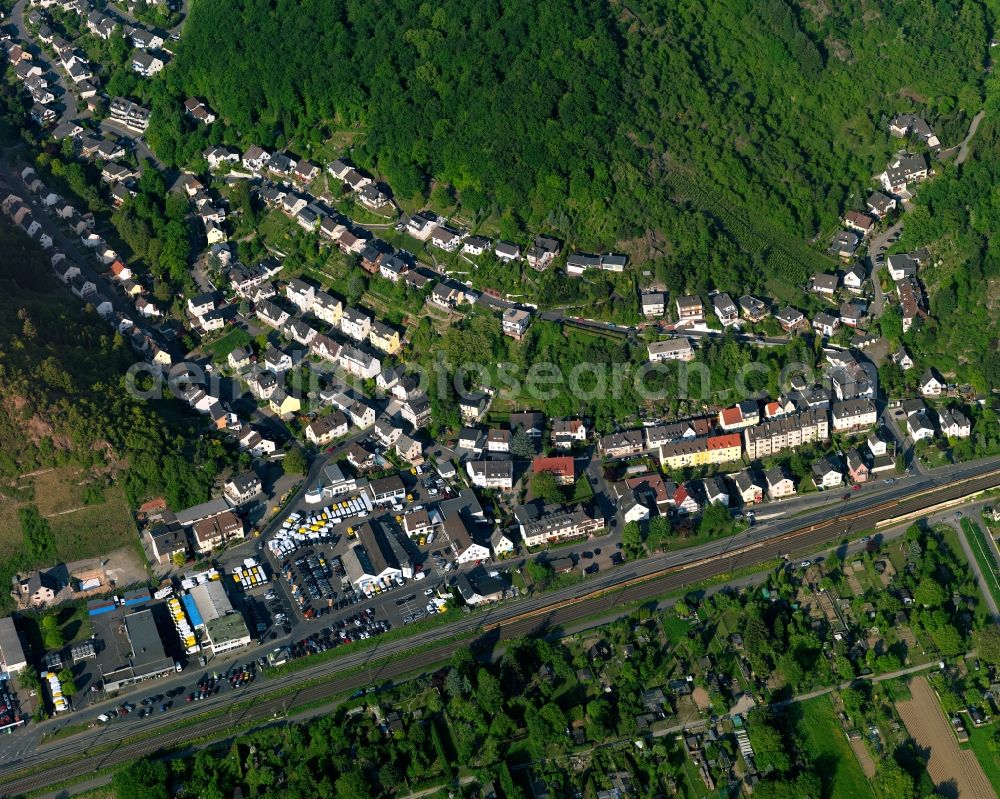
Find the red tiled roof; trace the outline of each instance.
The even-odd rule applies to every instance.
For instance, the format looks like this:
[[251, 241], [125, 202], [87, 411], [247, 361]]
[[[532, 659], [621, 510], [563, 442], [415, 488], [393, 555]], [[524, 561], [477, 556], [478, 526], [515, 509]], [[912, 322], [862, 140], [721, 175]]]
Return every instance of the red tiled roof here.
[[707, 440], [707, 445], [708, 451], [742, 446], [742, 439], [741, 435], [737, 433], [709, 437]]
[[721, 413], [722, 421], [724, 425], [732, 425], [742, 423], [742, 415], [739, 407], [736, 406], [724, 409]]
[[539, 457], [534, 459], [532, 463], [532, 473], [537, 474], [543, 472], [550, 472], [558, 476], [565, 477], [573, 477], [575, 473], [574, 460], [572, 456], [559, 456], [555, 457]]

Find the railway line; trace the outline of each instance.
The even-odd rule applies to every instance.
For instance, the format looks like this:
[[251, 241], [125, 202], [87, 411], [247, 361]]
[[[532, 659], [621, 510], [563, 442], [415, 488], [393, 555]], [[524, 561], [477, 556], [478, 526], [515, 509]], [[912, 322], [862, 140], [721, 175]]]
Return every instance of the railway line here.
[[[784, 555], [805, 552], [891, 520], [1000, 485], [1000, 468], [984, 473], [927, 487], [913, 494], [844, 513], [826, 521], [818, 521], [781, 534], [743, 544], [727, 552], [664, 566], [665, 555], [634, 562], [634, 570], [611, 572], [614, 580], [576, 597], [559, 592], [543, 599], [537, 607], [521, 611], [518, 605], [504, 606], [485, 616], [469, 617], [437, 632], [433, 638], [452, 639], [462, 633], [481, 633], [472, 645], [485, 652], [502, 641], [573, 623], [594, 615], [684, 589], [705, 580]], [[447, 640], [418, 652], [406, 652], [413, 643], [404, 639], [351, 658], [327, 661], [281, 679], [305, 683], [329, 674], [328, 680], [276, 698], [265, 696], [275, 683], [271, 680], [254, 682], [236, 701], [255, 700], [245, 708], [199, 721], [142, 740], [128, 741], [135, 734], [127, 728], [104, 728], [96, 738], [85, 733], [39, 748], [32, 757], [0, 769], [0, 796], [13, 796], [37, 790], [70, 777], [87, 774], [196, 739], [213, 738], [248, 722], [264, 722], [308, 705], [375, 684], [425, 670], [448, 659], [457, 648], [469, 646], [468, 639]], [[48, 762], [64, 768], [27, 773]], [[359, 670], [338, 677], [335, 672], [358, 666]], [[393, 661], [371, 662], [392, 655]]]

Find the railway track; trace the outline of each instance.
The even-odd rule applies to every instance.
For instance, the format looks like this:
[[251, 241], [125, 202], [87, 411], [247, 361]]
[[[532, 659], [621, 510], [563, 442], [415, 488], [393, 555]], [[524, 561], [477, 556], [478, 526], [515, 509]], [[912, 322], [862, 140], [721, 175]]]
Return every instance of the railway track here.
[[[706, 558], [633, 576], [614, 585], [481, 625], [482, 636], [472, 644], [483, 651], [503, 641], [579, 621], [595, 614], [662, 596], [714, 577], [788, 553], [803, 552], [892, 519], [1000, 485], [1000, 469], [988, 473], [929, 488], [905, 498], [888, 501], [872, 507], [846, 513], [826, 522], [813, 524], [785, 534], [747, 544], [724, 555]], [[235, 713], [227, 713], [143, 740], [122, 742], [110, 750], [91, 753], [87, 747], [77, 753], [74, 761], [84, 761], [73, 775], [61, 770], [19, 775], [17, 767], [0, 770], [0, 796], [10, 797], [35, 791], [71, 776], [83, 777], [92, 772], [127, 762], [194, 739], [212, 738], [249, 721], [265, 722], [316, 702], [334, 698], [347, 692], [426, 669], [448, 659], [458, 648], [469, 646], [468, 640], [453, 640], [423, 651], [407, 655], [279, 697], [261, 699]]]

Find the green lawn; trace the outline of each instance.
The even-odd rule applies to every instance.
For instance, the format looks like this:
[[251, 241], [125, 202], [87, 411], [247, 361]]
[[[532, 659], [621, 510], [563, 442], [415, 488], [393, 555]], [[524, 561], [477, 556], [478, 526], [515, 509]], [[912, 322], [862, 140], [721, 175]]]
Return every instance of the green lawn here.
[[816, 765], [818, 773], [824, 775], [825, 799], [865, 799], [873, 796], [872, 790], [836, 717], [830, 696], [823, 696], [798, 704], [801, 715], [798, 726], [803, 739], [803, 749]]
[[990, 742], [997, 728], [995, 723], [989, 726], [977, 728], [970, 724], [966, 725], [970, 740], [969, 745], [975, 754], [995, 792], [1000, 796], [1000, 754], [991, 748]]
[[211, 356], [214, 361], [218, 363], [224, 363], [228, 354], [233, 350], [250, 342], [251, 338], [247, 332], [241, 328], [236, 327], [232, 327], [229, 331], [219, 338], [212, 342], [202, 346]]
[[962, 519], [961, 524], [988, 588], [996, 601], [1000, 604], [1000, 582], [998, 578], [1000, 571], [991, 547], [979, 525], [968, 519]]

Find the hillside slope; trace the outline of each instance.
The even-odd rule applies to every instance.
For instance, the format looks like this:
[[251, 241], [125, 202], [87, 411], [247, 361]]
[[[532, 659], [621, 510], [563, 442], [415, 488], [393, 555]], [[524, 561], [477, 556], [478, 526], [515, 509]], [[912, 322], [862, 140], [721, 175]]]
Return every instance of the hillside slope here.
[[[189, 162], [211, 140], [290, 147], [303, 155], [337, 131], [356, 131], [354, 158], [385, 177], [402, 198], [427, 193], [432, 179], [455, 187], [466, 219], [497, 214], [500, 232], [553, 227], [584, 248], [624, 245], [655, 230], [665, 259], [680, 261], [683, 282], [736, 288], [769, 268], [787, 269], [786, 280], [799, 280], [808, 272], [809, 252], [791, 252], [775, 268], [770, 254], [786, 235], [808, 239], [833, 222], [846, 204], [860, 202], [872, 176], [895, 144], [884, 131], [883, 118], [901, 110], [919, 110], [949, 144], [981, 104], [981, 78], [988, 49], [988, 11], [979, 1], [870, 0], [862, 5], [820, 2], [796, 7], [783, 0], [712, 2], [650, 0], [556, 0], [369, 4], [353, 0], [195, 0], [175, 64], [153, 94], [155, 121], [148, 139], [167, 160]], [[205, 97], [227, 123], [226, 130], [192, 131], [180, 114], [180, 100], [192, 94]], [[771, 220], [778, 233], [753, 245], [737, 230], [746, 216]], [[679, 169], [688, 186], [702, 184], [709, 192], [679, 191], [673, 178]], [[736, 245], [726, 265], [713, 265], [713, 250]]]

